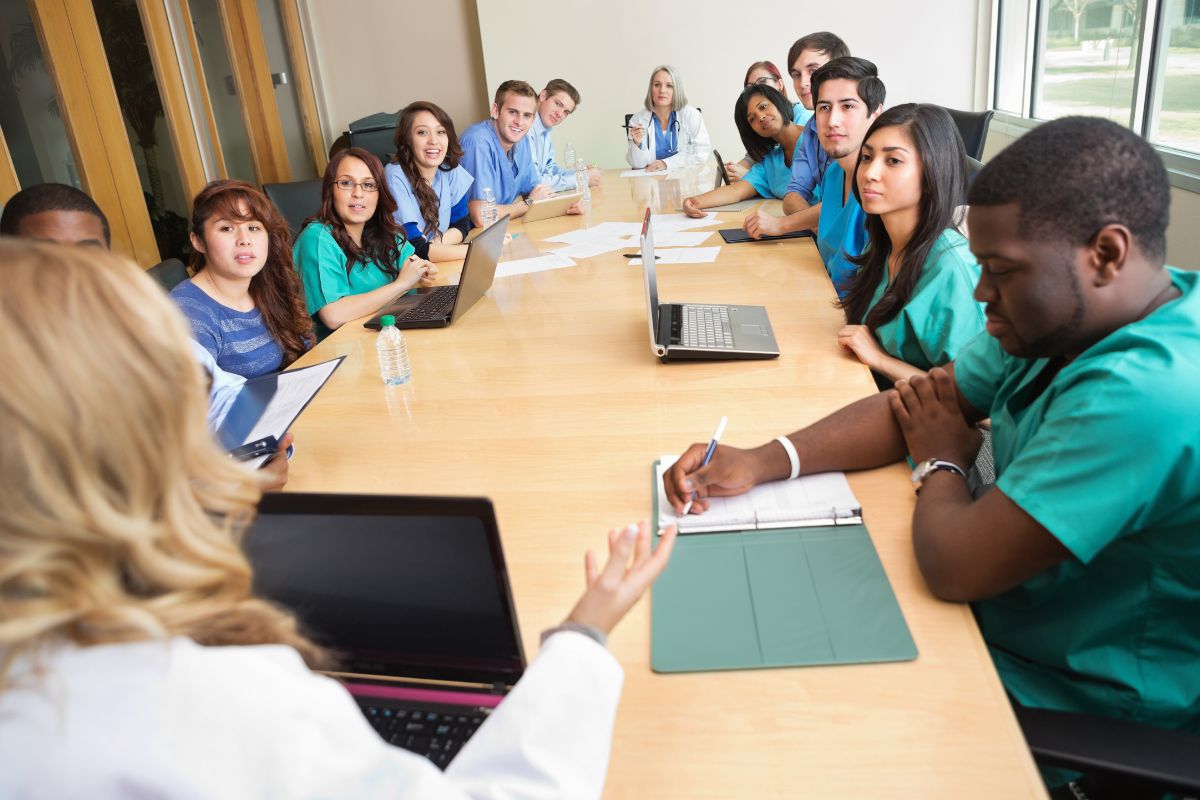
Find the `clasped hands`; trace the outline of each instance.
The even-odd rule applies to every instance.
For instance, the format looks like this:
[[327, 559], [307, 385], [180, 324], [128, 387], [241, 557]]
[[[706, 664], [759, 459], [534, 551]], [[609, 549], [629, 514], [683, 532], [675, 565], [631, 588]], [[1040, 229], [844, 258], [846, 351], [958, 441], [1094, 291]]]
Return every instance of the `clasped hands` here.
[[949, 461], [967, 471], [973, 463], [980, 447], [982, 436], [978, 429], [966, 421], [959, 404], [955, 384], [948, 372], [940, 367], [935, 367], [926, 374], [898, 381], [888, 395], [890, 406], [904, 437], [911, 457], [917, 464], [932, 458]]

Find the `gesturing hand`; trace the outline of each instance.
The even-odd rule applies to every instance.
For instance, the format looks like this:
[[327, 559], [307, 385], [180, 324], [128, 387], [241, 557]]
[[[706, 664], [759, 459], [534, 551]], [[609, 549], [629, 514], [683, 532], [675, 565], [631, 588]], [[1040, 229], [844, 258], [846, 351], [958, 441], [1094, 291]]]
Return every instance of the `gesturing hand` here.
[[567, 621], [595, 627], [607, 635], [644, 593], [666, 566], [673, 548], [677, 531], [673, 525], [664, 530], [656, 549], [651, 548], [651, 528], [644, 519], [637, 524], [610, 530], [608, 534], [609, 559], [603, 569], [599, 568], [594, 554], [589, 549], [585, 556], [586, 589], [568, 616]]
[[982, 436], [977, 429], [966, 422], [958, 403], [954, 382], [944, 369], [935, 366], [928, 374], [897, 382], [895, 388], [888, 393], [890, 405], [907, 443], [910, 455], [918, 463], [934, 457], [953, 462], [965, 471], [971, 466], [980, 447]]

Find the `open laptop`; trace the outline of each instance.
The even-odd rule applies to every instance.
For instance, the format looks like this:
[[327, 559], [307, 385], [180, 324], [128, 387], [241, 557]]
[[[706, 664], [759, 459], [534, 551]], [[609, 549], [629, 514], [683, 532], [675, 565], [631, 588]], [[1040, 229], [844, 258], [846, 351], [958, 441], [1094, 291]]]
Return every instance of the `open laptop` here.
[[522, 675], [526, 665], [494, 510], [485, 498], [283, 493], [265, 495], [257, 518], [244, 540], [244, 548], [253, 566], [255, 593], [289, 609], [297, 616], [303, 632], [332, 652], [339, 666], [330, 675], [342, 680], [371, 724], [388, 742], [425, 756], [443, 769]]
[[646, 209], [641, 234], [642, 263], [648, 307], [648, 322], [652, 352], [666, 362], [672, 359], [701, 359], [705, 360], [764, 359], [778, 357], [779, 351], [765, 308], [761, 306], [714, 305], [659, 303], [650, 208]]
[[394, 315], [396, 327], [401, 329], [445, 327], [462, 318], [486, 293], [491, 286], [503, 245], [509, 218], [507, 214], [478, 235], [470, 242], [461, 272], [458, 285], [424, 288], [405, 294], [381, 310], [363, 325], [378, 331], [383, 315]]
[[728, 185], [731, 183], [724, 161], [719, 152], [714, 148], [713, 152], [716, 159], [717, 166], [714, 184], [714, 189], [720, 188], [723, 185]]

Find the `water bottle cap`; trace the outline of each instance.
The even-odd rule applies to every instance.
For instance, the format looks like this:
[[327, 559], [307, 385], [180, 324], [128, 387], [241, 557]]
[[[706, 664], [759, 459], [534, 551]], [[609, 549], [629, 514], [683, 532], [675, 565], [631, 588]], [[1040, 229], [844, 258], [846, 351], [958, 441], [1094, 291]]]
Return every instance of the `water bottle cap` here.
[[395, 317], [392, 315], [383, 315], [380, 320], [382, 327], [395, 326]]

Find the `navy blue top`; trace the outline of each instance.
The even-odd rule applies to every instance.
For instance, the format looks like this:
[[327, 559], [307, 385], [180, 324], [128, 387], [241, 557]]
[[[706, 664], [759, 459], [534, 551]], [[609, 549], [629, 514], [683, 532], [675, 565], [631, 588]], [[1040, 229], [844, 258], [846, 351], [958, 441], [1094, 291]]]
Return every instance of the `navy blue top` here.
[[227, 307], [213, 299], [188, 279], [177, 285], [169, 294], [188, 320], [195, 340], [210, 353], [220, 368], [228, 372], [250, 378], [277, 371], [282, 367], [283, 350], [267, 329], [261, 313], [257, 308], [247, 312], [238, 311]]

